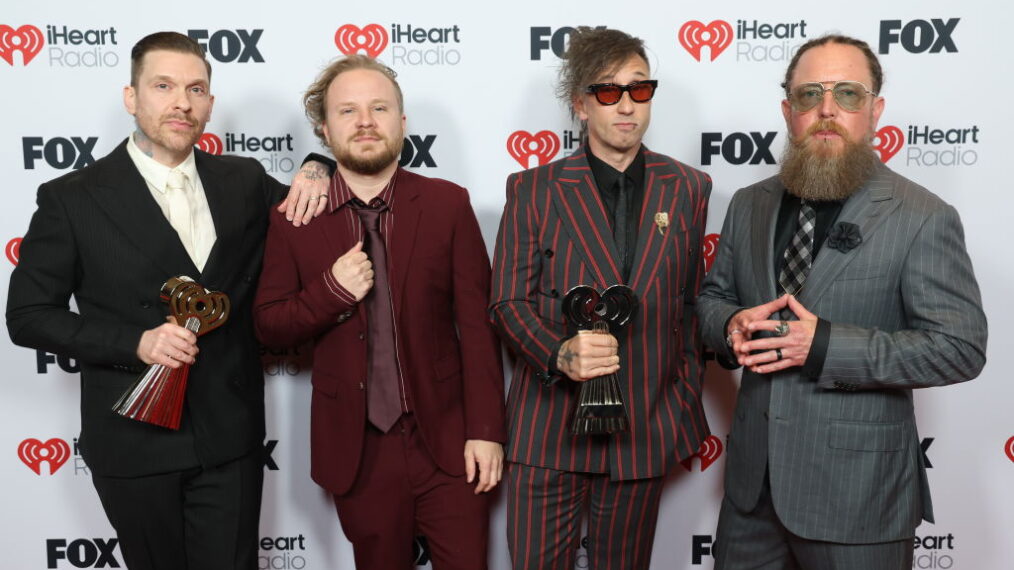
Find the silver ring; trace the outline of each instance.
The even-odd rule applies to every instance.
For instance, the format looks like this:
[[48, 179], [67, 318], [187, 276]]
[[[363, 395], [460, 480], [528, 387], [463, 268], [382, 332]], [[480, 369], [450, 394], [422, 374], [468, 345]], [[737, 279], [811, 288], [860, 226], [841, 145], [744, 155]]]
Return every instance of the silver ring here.
[[328, 195], [326, 194], [322, 194], [318, 196], [320, 197], [318, 198], [323, 199], [327, 199], [328, 197]]
[[319, 198], [319, 196], [312, 196], [307, 200], [318, 200]]
[[780, 348], [776, 348], [775, 351], [777, 357], [776, 360], [781, 360], [783, 359], [782, 352]]
[[732, 339], [732, 335], [742, 332], [738, 329], [734, 329], [727, 335], [726, 340], [727, 346], [731, 348], [733, 344]]
[[784, 337], [788, 335], [790, 331], [789, 323], [783, 320], [774, 328], [775, 334], [780, 337]]

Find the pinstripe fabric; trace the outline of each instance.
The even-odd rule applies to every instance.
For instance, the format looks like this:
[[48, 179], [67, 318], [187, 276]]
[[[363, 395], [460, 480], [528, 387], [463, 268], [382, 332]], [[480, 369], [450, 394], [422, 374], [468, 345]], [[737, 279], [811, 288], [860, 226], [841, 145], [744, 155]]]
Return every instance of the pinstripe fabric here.
[[[809, 278], [797, 298], [809, 310], [830, 323], [830, 341], [823, 369], [818, 379], [802, 378], [796, 369], [764, 377], [744, 370], [727, 451], [726, 495], [740, 510], [749, 511], [758, 501], [766, 463], [770, 470], [772, 500], [782, 522], [793, 533], [807, 539], [848, 543], [883, 542], [910, 538], [921, 519], [932, 521], [932, 510], [913, 409], [911, 389], [956, 383], [977, 377], [985, 361], [986, 321], [957, 212], [933, 194], [881, 165], [869, 183], [846, 202], [837, 220], [858, 225], [863, 243], [845, 253], [825, 245], [815, 260]], [[697, 304], [705, 340], [723, 358], [733, 358], [724, 341], [724, 325], [731, 313], [775, 298], [771, 250], [777, 211], [784, 189], [775, 177], [738, 191], [730, 205], [714, 266], [706, 278]]]
[[906, 570], [913, 568], [913, 541], [909, 539], [871, 544], [845, 544], [802, 539], [789, 532], [780, 522], [772, 504], [769, 489], [765, 488], [755, 509], [749, 513], [740, 512], [727, 498], [723, 501], [718, 530], [714, 546], [715, 570]]
[[605, 474], [595, 475], [566, 472], [510, 463], [507, 467], [509, 524], [507, 529], [508, 543], [514, 570], [573, 570], [581, 543], [580, 520], [587, 506], [588, 512], [588, 537], [585, 544], [588, 560], [584, 567], [605, 570], [647, 569], [650, 561], [661, 494], [665, 479], [661, 477], [630, 481], [612, 481]]
[[[517, 357], [508, 398], [509, 441], [507, 452], [511, 462], [566, 471], [608, 473], [614, 481], [662, 476], [680, 460], [695, 454], [709, 431], [700, 401], [703, 367], [700, 361], [701, 346], [694, 311], [683, 307], [694, 302], [703, 271], [700, 249], [704, 233], [711, 180], [706, 174], [646, 149], [645, 189], [630, 284], [640, 300], [639, 312], [620, 340], [620, 374], [631, 428], [612, 437], [573, 437], [568, 430], [580, 385], [565, 379], [548, 386], [536, 379], [545, 372], [561, 341], [569, 336], [561, 311], [562, 298], [570, 288], [584, 283], [600, 289], [622, 282], [608, 219], [594, 184], [583, 148], [569, 157], [508, 177], [507, 199], [495, 249], [490, 315], [499, 335]], [[654, 220], [659, 211], [668, 215], [668, 226], [660, 230]]]

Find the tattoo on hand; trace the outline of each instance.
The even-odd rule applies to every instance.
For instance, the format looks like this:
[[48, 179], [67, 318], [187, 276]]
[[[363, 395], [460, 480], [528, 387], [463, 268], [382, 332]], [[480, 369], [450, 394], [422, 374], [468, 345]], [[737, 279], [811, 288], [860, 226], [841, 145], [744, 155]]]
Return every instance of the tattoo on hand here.
[[304, 177], [308, 180], [314, 181], [327, 178], [327, 170], [319, 164], [315, 163], [309, 163], [302, 166], [300, 170]]
[[559, 362], [565, 364], [569, 368], [577, 354], [568, 348], [564, 348], [561, 352], [559, 356]]

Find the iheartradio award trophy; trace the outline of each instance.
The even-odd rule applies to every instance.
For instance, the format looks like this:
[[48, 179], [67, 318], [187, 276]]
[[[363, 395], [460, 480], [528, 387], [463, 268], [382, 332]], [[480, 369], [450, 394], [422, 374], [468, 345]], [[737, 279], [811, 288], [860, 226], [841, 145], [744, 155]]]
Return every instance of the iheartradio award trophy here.
[[[126, 417], [175, 430], [179, 428], [183, 406], [184, 396], [190, 365], [184, 363], [179, 368], [173, 369], [163, 365], [152, 364], [119, 399], [113, 407], [113, 411]], [[169, 313], [180, 324], [198, 336], [202, 336], [225, 323], [230, 309], [230, 304], [227, 294], [215, 291], [209, 291], [186, 276], [171, 277], [164, 283], [160, 292], [160, 299], [169, 306]]]
[[[601, 294], [590, 286], [582, 285], [571, 289], [564, 298], [562, 309], [565, 317], [580, 331], [590, 331], [594, 334], [610, 333], [619, 338], [619, 332], [630, 323], [638, 306], [638, 299], [631, 289], [623, 284], [609, 287]], [[581, 386], [578, 403], [574, 413], [571, 431], [573, 435], [610, 434], [626, 430], [628, 421], [618, 377], [615, 373], [587, 380]]]

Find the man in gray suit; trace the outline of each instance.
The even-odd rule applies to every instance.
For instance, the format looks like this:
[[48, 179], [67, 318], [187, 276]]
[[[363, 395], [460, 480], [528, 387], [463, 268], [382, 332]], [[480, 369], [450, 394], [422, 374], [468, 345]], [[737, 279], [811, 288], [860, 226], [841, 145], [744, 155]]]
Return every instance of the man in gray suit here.
[[933, 516], [913, 410], [912, 389], [951, 384], [976, 378], [985, 363], [986, 321], [957, 211], [940, 198], [882, 165], [870, 146], [884, 107], [881, 64], [865, 42], [842, 36], [824, 36], [802, 45], [786, 70], [782, 108], [790, 138], [778, 175], [738, 191], [729, 206], [714, 266], [704, 283], [697, 305], [705, 339], [725, 365], [744, 367], [728, 448], [725, 490], [716, 539], [716, 568], [899, 569], [912, 567], [914, 527]]

